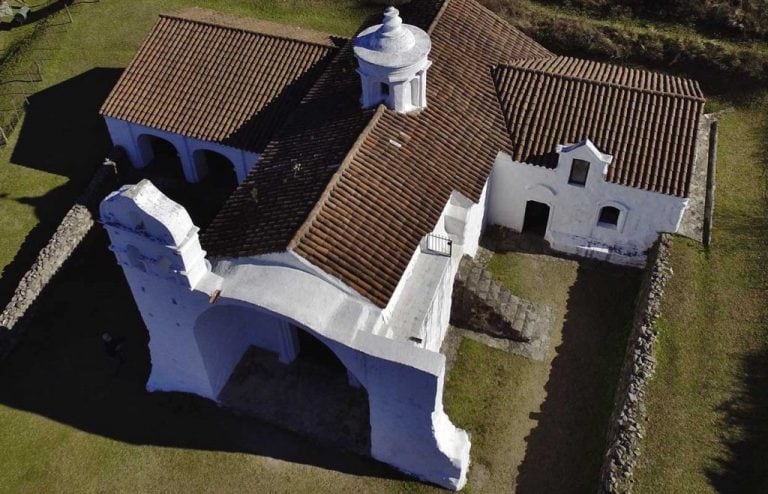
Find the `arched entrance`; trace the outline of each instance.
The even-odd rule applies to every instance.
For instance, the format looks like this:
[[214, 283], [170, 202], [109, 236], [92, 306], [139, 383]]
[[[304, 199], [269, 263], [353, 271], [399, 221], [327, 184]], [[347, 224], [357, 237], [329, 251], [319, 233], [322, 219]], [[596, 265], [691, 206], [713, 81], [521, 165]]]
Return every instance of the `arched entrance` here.
[[297, 326], [282, 318], [250, 307], [226, 305], [210, 309], [199, 317], [194, 329], [194, 334], [203, 364], [217, 401], [226, 407], [284, 427], [326, 444], [331, 444], [365, 455], [370, 454], [370, 426], [368, 396], [364, 388], [350, 385], [347, 369], [331, 347], [337, 343], [329, 341], [307, 329]]
[[231, 160], [222, 154], [211, 150], [200, 149], [193, 153], [193, 158], [196, 168], [198, 176], [204, 181], [216, 188], [225, 189], [229, 191], [233, 190], [237, 185], [237, 176], [234, 165]]
[[141, 134], [137, 140], [143, 166], [148, 174], [153, 175], [155, 174], [174, 178], [184, 180], [183, 166], [177, 149], [171, 142], [165, 139], [154, 135], [146, 134]]

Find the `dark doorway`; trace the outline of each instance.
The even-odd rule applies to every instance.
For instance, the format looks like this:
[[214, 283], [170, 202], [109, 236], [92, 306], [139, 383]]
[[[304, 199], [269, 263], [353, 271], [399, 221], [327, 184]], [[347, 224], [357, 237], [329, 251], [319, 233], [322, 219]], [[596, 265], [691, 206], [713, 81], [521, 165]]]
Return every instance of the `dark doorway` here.
[[550, 207], [546, 204], [535, 201], [527, 201], [526, 206], [523, 228], [523, 232], [528, 232], [543, 236], [545, 235], [548, 223], [550, 211]]

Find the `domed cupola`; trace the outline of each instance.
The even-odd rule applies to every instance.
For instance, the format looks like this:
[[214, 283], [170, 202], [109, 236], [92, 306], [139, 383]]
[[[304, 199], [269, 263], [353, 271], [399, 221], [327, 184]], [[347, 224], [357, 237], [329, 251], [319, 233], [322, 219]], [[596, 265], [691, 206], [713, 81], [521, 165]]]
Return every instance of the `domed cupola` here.
[[361, 32], [357, 37], [354, 44], [354, 53], [357, 59], [362, 86], [362, 107], [369, 108], [383, 102], [387, 107], [401, 113], [405, 113], [423, 109], [427, 106], [426, 97], [426, 72], [431, 63], [427, 58], [431, 48], [431, 42], [427, 33], [418, 27], [404, 24], [397, 9], [389, 7], [385, 10], [382, 24], [373, 26]]

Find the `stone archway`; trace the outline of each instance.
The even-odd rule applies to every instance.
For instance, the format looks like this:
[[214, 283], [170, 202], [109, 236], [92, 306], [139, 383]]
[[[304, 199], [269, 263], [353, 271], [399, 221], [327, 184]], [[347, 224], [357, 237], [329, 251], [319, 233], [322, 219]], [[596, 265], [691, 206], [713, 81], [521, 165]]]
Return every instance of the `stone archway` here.
[[347, 368], [332, 347], [339, 344], [330, 341], [308, 329], [296, 325], [282, 317], [263, 312], [255, 308], [233, 305], [210, 308], [198, 318], [193, 333], [216, 400], [221, 405], [297, 432], [325, 444], [330, 444], [364, 455], [369, 455], [371, 446], [369, 408], [367, 391], [354, 379], [350, 379]]
[[234, 189], [238, 183], [238, 177], [235, 165], [230, 158], [218, 152], [207, 149], [199, 149], [193, 152], [193, 159], [198, 177], [203, 181], [217, 188], [226, 189], [230, 191]]
[[158, 136], [150, 134], [140, 134], [137, 139], [137, 143], [142, 163], [141, 167], [146, 168], [149, 173], [158, 173], [164, 175], [186, 180], [184, 172], [182, 160], [178, 150], [174, 144], [168, 140]]

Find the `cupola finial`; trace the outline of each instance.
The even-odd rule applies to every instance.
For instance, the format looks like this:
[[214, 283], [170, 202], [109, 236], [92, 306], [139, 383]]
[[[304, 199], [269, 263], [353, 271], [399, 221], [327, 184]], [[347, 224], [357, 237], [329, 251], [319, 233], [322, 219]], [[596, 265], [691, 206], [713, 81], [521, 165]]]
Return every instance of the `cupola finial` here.
[[420, 28], [403, 23], [398, 10], [390, 5], [384, 12], [382, 23], [371, 27], [361, 32], [355, 40], [354, 52], [357, 57], [363, 90], [362, 103], [365, 108], [371, 107], [383, 102], [390, 108], [402, 113], [423, 109], [426, 105], [426, 71], [432, 63], [427, 58], [431, 48], [431, 42], [427, 33]]

